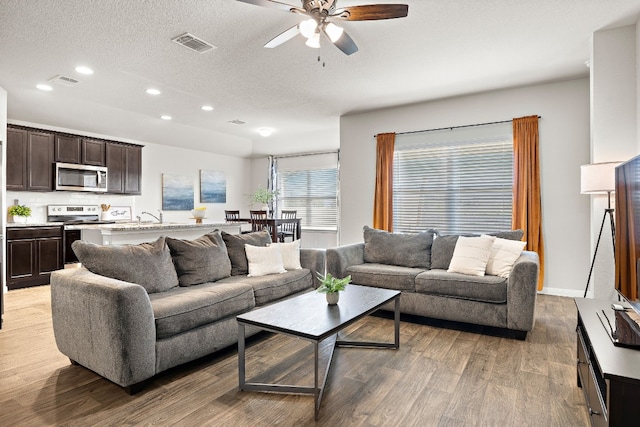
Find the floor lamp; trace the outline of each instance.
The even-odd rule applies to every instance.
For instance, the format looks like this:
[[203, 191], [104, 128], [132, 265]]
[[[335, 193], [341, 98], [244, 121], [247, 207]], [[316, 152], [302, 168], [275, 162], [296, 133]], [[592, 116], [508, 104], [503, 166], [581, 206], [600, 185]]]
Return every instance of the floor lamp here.
[[615, 260], [615, 235], [614, 210], [611, 206], [611, 194], [615, 188], [615, 168], [621, 162], [608, 162], [604, 163], [598, 163], [581, 166], [581, 194], [607, 194], [608, 202], [607, 207], [604, 211], [600, 229], [593, 256], [583, 297], [586, 297], [595, 262], [603, 231], [604, 225], [608, 216], [610, 221], [611, 235], [612, 239], [614, 260]]

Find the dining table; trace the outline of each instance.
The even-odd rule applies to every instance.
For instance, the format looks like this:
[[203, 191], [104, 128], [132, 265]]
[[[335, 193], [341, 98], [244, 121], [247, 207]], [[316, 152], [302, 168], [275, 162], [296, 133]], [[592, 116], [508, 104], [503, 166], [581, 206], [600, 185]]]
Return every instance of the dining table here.
[[[267, 218], [258, 220], [259, 221], [266, 224], [271, 235], [272, 242], [278, 242], [278, 226], [285, 224], [294, 224], [294, 240], [299, 240], [301, 237], [301, 218]], [[243, 222], [252, 223], [252, 218], [240, 218], [238, 222]]]

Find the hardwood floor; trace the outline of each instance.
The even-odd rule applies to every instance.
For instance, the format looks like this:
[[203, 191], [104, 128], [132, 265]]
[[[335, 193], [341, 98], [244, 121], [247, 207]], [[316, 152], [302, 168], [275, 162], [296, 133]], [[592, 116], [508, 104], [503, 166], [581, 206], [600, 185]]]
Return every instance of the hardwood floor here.
[[[130, 397], [119, 387], [81, 367], [72, 365], [56, 348], [51, 323], [49, 286], [10, 291], [5, 296], [4, 328], [0, 332], [0, 426], [122, 426], [135, 425], [192, 426], [371, 426], [588, 426], [589, 421], [581, 390], [576, 386], [576, 313], [572, 298], [539, 295], [536, 310], [536, 325], [525, 341], [515, 340], [482, 328], [468, 330], [449, 324], [447, 328], [426, 324], [401, 322], [401, 350], [359, 349], [337, 349], [317, 423], [313, 418], [313, 400], [311, 396], [287, 395], [238, 391], [237, 350], [232, 348], [157, 376], [138, 394]], [[247, 379], [312, 385], [312, 353], [310, 345], [305, 341], [264, 333], [247, 341]], [[393, 339], [392, 319], [371, 316], [349, 329], [355, 339]]]

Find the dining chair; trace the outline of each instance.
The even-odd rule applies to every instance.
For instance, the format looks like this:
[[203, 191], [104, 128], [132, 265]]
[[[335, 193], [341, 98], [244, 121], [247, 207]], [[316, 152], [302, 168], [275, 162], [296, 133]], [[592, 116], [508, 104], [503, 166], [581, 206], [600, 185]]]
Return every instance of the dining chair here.
[[[295, 240], [296, 230], [298, 224], [291, 222], [289, 223], [280, 224], [278, 228], [278, 240], [283, 243], [287, 237], [291, 237], [292, 241]], [[281, 210], [281, 218], [286, 219], [293, 219], [297, 218], [297, 210]]]
[[240, 211], [238, 210], [225, 210], [225, 221], [228, 222], [238, 222], [240, 219]]
[[270, 232], [269, 226], [267, 222], [267, 211], [263, 210], [256, 210], [258, 211], [251, 210], [250, 215], [251, 227], [252, 231], [260, 231], [266, 228]]

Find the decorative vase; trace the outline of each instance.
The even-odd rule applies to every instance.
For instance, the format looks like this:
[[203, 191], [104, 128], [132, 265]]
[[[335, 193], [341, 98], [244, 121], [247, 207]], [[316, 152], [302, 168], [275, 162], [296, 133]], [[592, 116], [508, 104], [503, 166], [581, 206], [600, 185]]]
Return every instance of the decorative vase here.
[[326, 293], [326, 299], [328, 304], [331, 305], [335, 305], [338, 303], [339, 299], [339, 292], [332, 292], [330, 293]]
[[25, 223], [27, 222], [27, 218], [26, 216], [14, 215], [13, 216], [13, 222], [16, 223]]

